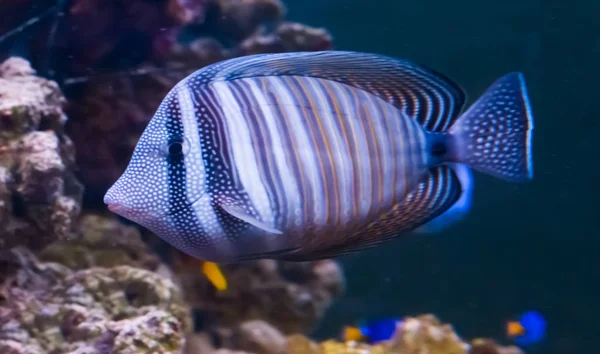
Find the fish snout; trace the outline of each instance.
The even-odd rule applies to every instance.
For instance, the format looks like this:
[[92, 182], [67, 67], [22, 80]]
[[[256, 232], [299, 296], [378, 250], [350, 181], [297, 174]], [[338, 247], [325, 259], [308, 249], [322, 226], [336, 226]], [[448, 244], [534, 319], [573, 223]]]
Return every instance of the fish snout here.
[[119, 194], [113, 185], [107, 192], [104, 197], [104, 202], [108, 207], [108, 209], [112, 212], [123, 216], [127, 211], [126, 205], [119, 196]]
[[112, 203], [107, 203], [108, 209], [112, 212], [118, 214], [121, 212], [124, 212], [124, 205], [119, 203], [120, 202], [110, 202]]

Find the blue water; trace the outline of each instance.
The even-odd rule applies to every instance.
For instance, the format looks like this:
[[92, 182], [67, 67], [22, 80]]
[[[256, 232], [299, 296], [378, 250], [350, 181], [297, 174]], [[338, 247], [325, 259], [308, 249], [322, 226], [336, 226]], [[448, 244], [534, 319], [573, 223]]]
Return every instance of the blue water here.
[[511, 0], [498, 2], [470, 0], [455, 2], [437, 0], [419, 1], [353, 1], [329, 0], [319, 3], [319, 11], [314, 11], [317, 1], [287, 1], [291, 17], [313, 25], [326, 27], [334, 34], [336, 48], [377, 52], [411, 59], [445, 73], [459, 82], [474, 99], [496, 78], [506, 72], [517, 70], [525, 73], [536, 121], [533, 141], [534, 147], [535, 179], [530, 183], [513, 186], [475, 172], [474, 209], [465, 221], [441, 234], [395, 241], [393, 245], [343, 259], [349, 275], [349, 295], [335, 306], [317, 333], [333, 336], [329, 328], [357, 317], [402, 315], [432, 312], [455, 325], [463, 336], [487, 335], [502, 339], [506, 318], [534, 308], [544, 313], [548, 322], [548, 339], [538, 347], [527, 349], [532, 353], [583, 353], [595, 347], [600, 310], [598, 282], [600, 266], [600, 213], [598, 207], [600, 169], [595, 162], [600, 151], [597, 139], [600, 127], [595, 85], [600, 75], [597, 64], [600, 57], [600, 27], [593, 14], [600, 10], [600, 3], [585, 1], [575, 6], [564, 1]]

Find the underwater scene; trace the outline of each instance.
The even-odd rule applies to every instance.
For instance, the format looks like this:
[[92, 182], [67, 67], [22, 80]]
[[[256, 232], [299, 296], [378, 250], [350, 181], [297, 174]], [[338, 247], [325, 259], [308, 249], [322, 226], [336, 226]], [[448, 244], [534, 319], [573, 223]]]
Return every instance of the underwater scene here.
[[214, 354], [587, 354], [600, 352], [600, 224], [597, 156], [600, 127], [596, 102], [600, 45], [600, 3], [529, 0], [481, 1], [325, 0], [0, 0], [0, 354], [135, 354], [139, 353]]

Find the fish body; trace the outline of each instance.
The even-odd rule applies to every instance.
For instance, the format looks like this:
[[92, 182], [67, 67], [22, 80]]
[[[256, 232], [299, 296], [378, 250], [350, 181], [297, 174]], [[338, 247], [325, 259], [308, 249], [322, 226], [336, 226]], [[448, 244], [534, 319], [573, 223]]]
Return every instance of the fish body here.
[[402, 320], [398, 318], [386, 318], [362, 322], [358, 327], [346, 327], [343, 336], [345, 341], [362, 341], [370, 343], [375, 343], [391, 339], [398, 329], [402, 324]]
[[460, 87], [442, 75], [410, 62], [372, 54], [329, 51], [324, 52], [253, 55], [220, 62], [199, 70], [177, 84], [165, 98], [139, 140], [127, 170], [104, 196], [109, 209], [148, 228], [182, 251], [204, 260], [225, 263], [260, 258], [273, 258], [299, 261], [331, 257], [377, 245], [396, 236], [417, 230], [434, 230], [462, 217], [469, 210], [472, 185], [470, 167], [510, 181], [523, 181], [532, 178], [531, 135], [533, 123], [523, 77], [518, 73], [509, 74], [498, 80], [471, 108], [461, 115], [466, 96]]
[[546, 320], [541, 314], [536, 311], [527, 311], [520, 316], [518, 321], [511, 321], [507, 323], [507, 332], [508, 336], [513, 337], [518, 345], [523, 346], [527, 346], [535, 344], [541, 341], [545, 338], [546, 330]]

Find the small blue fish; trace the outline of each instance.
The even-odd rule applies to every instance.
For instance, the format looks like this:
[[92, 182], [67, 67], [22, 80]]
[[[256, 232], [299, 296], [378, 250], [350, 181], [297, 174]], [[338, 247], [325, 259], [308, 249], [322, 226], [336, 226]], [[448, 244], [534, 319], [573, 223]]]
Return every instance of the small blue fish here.
[[521, 315], [518, 321], [510, 321], [507, 325], [507, 333], [510, 337], [514, 337], [517, 344], [521, 346], [526, 346], [538, 343], [545, 338], [546, 328], [546, 322], [543, 316], [539, 313], [535, 311], [528, 311]]
[[511, 72], [497, 80], [473, 105], [463, 112], [466, 96], [461, 87], [440, 74], [411, 62], [373, 54], [335, 51], [275, 54], [262, 54], [231, 59], [200, 69], [176, 85], [165, 98], [139, 140], [127, 169], [106, 194], [104, 201], [112, 211], [144, 226], [189, 255], [208, 261], [226, 263], [262, 258], [302, 261], [329, 258], [364, 249], [415, 231], [436, 231], [461, 218], [470, 210], [472, 189], [471, 168], [511, 182], [527, 181], [533, 177], [532, 144], [533, 119], [523, 75]]
[[370, 343], [375, 343], [391, 339], [396, 332], [397, 328], [402, 325], [402, 320], [399, 318], [388, 318], [384, 319], [376, 320], [362, 322], [358, 327], [346, 327], [343, 336], [345, 341], [362, 341]]

